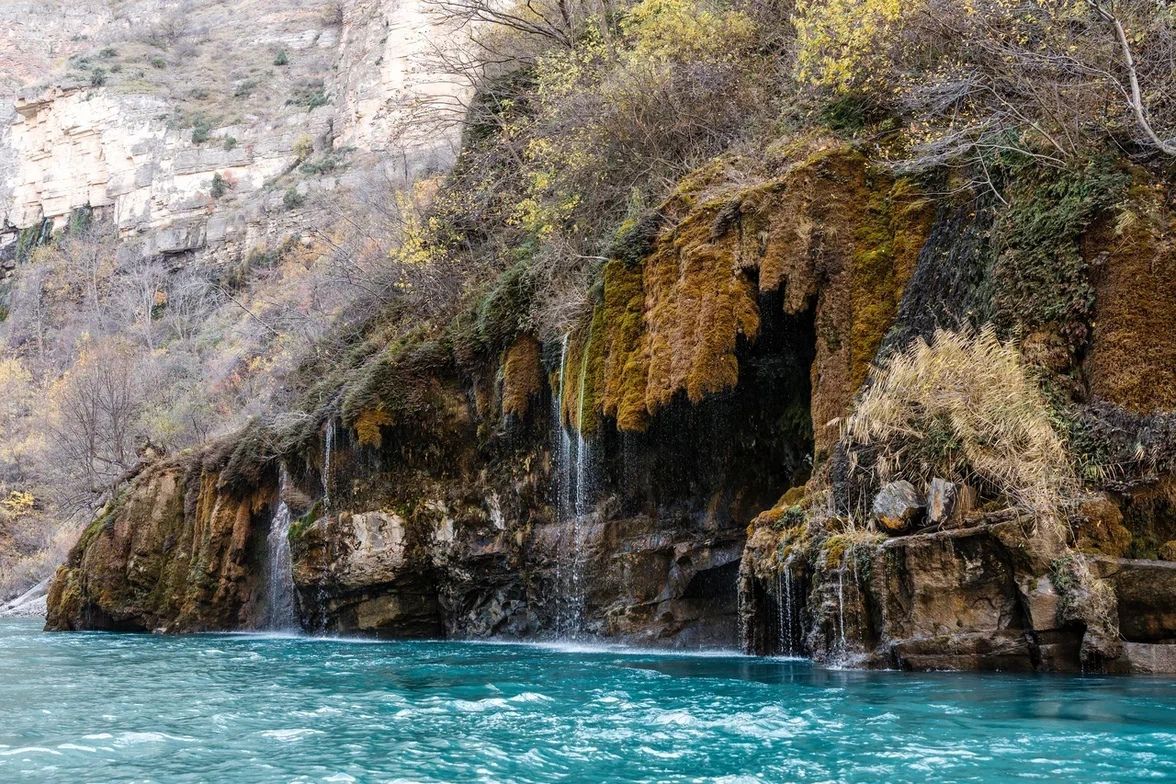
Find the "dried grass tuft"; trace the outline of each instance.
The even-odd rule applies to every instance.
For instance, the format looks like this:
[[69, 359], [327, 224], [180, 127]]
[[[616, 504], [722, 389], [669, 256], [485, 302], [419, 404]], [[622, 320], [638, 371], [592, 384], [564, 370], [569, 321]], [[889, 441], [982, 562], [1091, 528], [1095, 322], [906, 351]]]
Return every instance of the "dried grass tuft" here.
[[843, 425], [842, 442], [849, 460], [850, 487], [858, 488], [851, 512], [864, 517], [874, 490], [885, 482], [901, 478], [920, 486], [936, 476], [973, 485], [988, 499], [1001, 500], [1028, 515], [1048, 532], [1059, 535], [1064, 531], [1065, 509], [1078, 495], [1078, 486], [1062, 442], [1052, 427], [1046, 402], [1034, 378], [1025, 369], [1017, 346], [1000, 341], [989, 326], [977, 332], [937, 332], [930, 343], [918, 339], [873, 373], [853, 413]]

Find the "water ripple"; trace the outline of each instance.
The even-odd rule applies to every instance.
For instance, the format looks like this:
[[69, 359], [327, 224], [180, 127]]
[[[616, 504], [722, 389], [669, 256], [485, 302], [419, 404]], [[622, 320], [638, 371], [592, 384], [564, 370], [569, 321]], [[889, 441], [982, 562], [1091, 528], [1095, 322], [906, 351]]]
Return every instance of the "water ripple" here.
[[0, 622], [0, 704], [8, 708], [0, 727], [0, 782], [142, 781], [165, 784], [295, 782], [725, 782], [1003, 782], [1015, 779], [1079, 782], [1176, 781], [1176, 680], [882, 673], [822, 670], [796, 660], [756, 659], [722, 651], [700, 656], [584, 644], [392, 643], [256, 634], [199, 635], [185, 638], [96, 634], [45, 635], [27, 621]]

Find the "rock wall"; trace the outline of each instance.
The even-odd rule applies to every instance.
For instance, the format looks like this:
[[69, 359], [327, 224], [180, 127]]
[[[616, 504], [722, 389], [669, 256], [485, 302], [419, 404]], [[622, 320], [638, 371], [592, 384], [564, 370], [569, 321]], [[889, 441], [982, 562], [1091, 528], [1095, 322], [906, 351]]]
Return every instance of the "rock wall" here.
[[[170, 254], [235, 244], [237, 251], [271, 232], [284, 211], [281, 197], [288, 186], [302, 193], [346, 187], [367, 168], [385, 166], [397, 177], [451, 162], [456, 135], [438, 119], [423, 138], [408, 139], [401, 134], [407, 121], [434, 116], [426, 110], [441, 98], [458, 101], [464, 90], [421, 64], [431, 26], [421, 3], [357, 0], [343, 4], [342, 18], [334, 19], [298, 0], [237, 3], [232, 13], [212, 7], [193, 10], [147, 3], [117, 13], [106, 5], [93, 9], [84, 33], [79, 34], [74, 10], [58, 19], [37, 4], [2, 9], [0, 20], [13, 22], [7, 34], [18, 52], [28, 49], [34, 32], [50, 45], [44, 71], [31, 66], [38, 58], [24, 58], [0, 97], [7, 105], [0, 109], [0, 251], [14, 248], [20, 233], [47, 223], [60, 229], [75, 209], [90, 208], [109, 214], [124, 238], [141, 242], [144, 255]], [[302, 162], [308, 142], [318, 151], [346, 150], [358, 165], [354, 170], [312, 175], [274, 185]], [[167, 49], [150, 28], [184, 23], [186, 36], [202, 43], [199, 54], [187, 54], [179, 43]], [[227, 198], [214, 198], [209, 191], [215, 174], [231, 185]], [[206, 121], [202, 139], [193, 124]], [[273, 64], [279, 51], [289, 64]]]

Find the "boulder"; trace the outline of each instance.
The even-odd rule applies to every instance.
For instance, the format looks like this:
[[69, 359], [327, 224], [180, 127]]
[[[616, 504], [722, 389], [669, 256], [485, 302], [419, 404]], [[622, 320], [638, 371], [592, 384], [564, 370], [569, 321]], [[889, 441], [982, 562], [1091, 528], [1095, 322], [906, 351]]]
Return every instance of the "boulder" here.
[[912, 484], [904, 479], [885, 484], [875, 497], [873, 503], [873, 513], [880, 527], [892, 534], [900, 534], [914, 529], [924, 516], [925, 506], [922, 499]]
[[970, 486], [953, 482], [940, 478], [933, 478], [929, 485], [926, 501], [927, 519], [928, 523], [944, 527], [956, 527], [975, 506], [975, 492]]

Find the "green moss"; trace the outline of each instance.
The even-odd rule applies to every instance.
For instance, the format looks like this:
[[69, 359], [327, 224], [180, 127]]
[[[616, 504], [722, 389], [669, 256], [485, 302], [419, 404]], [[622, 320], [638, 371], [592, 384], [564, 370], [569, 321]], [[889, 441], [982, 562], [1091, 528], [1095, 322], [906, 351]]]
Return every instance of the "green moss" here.
[[1122, 200], [1130, 181], [1130, 174], [1106, 160], [1096, 160], [1080, 171], [1062, 171], [1052, 168], [1023, 166], [1012, 171], [1005, 195], [1007, 206], [1000, 211], [994, 228], [992, 293], [996, 323], [1006, 331], [1018, 326], [1032, 329], [1052, 324], [1077, 343], [1085, 337], [1082, 326], [1089, 321], [1095, 293], [1089, 280], [1087, 262], [1078, 246], [1083, 232], [1104, 211]]
[[619, 228], [606, 255], [610, 258], [631, 266], [641, 264], [653, 251], [657, 235], [665, 223], [664, 216], [658, 210], [647, 210], [637, 217], [626, 220]]
[[74, 548], [74, 552], [81, 554], [106, 530], [113, 526], [115, 519], [125, 505], [130, 492], [129, 488], [124, 488], [110, 501], [101, 509], [93, 521], [86, 527]]
[[887, 538], [879, 532], [864, 530], [856, 530], [831, 535], [826, 538], [821, 552], [825, 569], [835, 570], [850, 563], [857, 569], [859, 576], [868, 575], [875, 554], [880, 546]]
[[387, 413], [390, 425], [427, 426], [442, 403], [435, 382], [450, 369], [451, 357], [443, 342], [426, 338], [427, 330], [422, 328], [400, 338], [373, 357], [352, 375], [342, 390], [340, 413], [344, 421], [350, 425], [366, 411], [381, 410]]
[[219, 472], [218, 488], [238, 497], [251, 493], [266, 480], [276, 478], [276, 467], [284, 450], [278, 432], [263, 422], [254, 419], [238, 432], [228, 438], [221, 450], [214, 450], [216, 462], [220, 462], [224, 466], [206, 465], [207, 470]]
[[323, 509], [322, 500], [318, 498], [308, 511], [293, 521], [288, 530], [288, 538], [292, 543], [300, 540], [314, 523], [321, 517]]
[[[908, 180], [893, 182], [879, 174], [868, 174], [865, 182], [866, 190], [862, 195], [866, 203], [856, 233], [850, 289], [852, 320], [848, 327], [849, 336], [850, 388], [856, 390], [862, 385], [884, 337], [893, 322], [917, 257], [928, 236], [932, 214], [930, 205]], [[830, 342], [831, 347], [840, 343], [838, 339]]]

